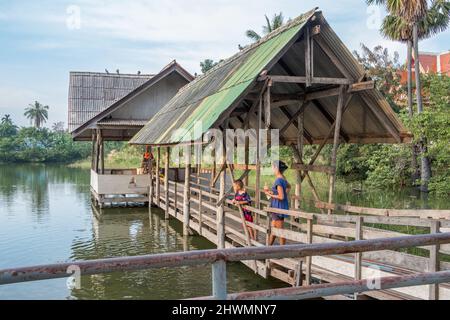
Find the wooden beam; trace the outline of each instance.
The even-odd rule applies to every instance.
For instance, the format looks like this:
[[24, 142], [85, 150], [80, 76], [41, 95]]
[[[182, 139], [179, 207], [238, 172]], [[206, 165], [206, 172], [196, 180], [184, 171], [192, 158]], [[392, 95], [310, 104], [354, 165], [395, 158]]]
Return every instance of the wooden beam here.
[[[295, 122], [296, 118], [300, 117], [304, 112], [308, 104], [308, 103], [303, 102], [300, 106], [300, 107], [288, 121], [279, 132], [281, 136], [289, 128], [291, 124]], [[302, 136], [303, 134], [303, 127], [302, 129]]]
[[324, 42], [320, 36], [318, 37], [314, 37], [314, 40], [325, 53], [332, 62], [335, 65], [345, 78], [349, 79], [353, 78], [349, 72], [347, 70], [328, 45]]
[[[291, 124], [298, 128], [298, 122], [295, 116], [294, 118], [287, 109], [286, 107], [281, 107], [280, 110], [285, 116], [288, 120], [289, 122], [291, 119], [293, 120]], [[313, 142], [313, 140], [311, 135], [305, 127], [304, 129], [304, 135], [306, 139], [311, 145]], [[280, 135], [281, 137], [281, 132]]]
[[170, 207], [169, 190], [169, 170], [170, 152], [170, 148], [166, 146], [165, 162], [164, 183], [164, 194], [166, 207], [165, 208], [165, 218], [167, 221], [170, 217], [169, 211]]
[[310, 25], [308, 24], [305, 29], [305, 65], [306, 83], [305, 81], [306, 87], [310, 87], [312, 85], [313, 77], [313, 73], [312, 69], [313, 63], [312, 44], [310, 32]]
[[[313, 103], [319, 111], [326, 119], [329, 123], [331, 125], [333, 125], [334, 124], [336, 120], [327, 110], [319, 101], [315, 100], [316, 101], [312, 101], [312, 105]], [[349, 137], [342, 127], [341, 127], [339, 132], [343, 139], [347, 142], [349, 141]]]
[[397, 143], [401, 143], [402, 141], [400, 135], [390, 121], [388, 117], [386, 117], [383, 111], [371, 102], [367, 96], [363, 93], [360, 96], [368, 106], [369, 108], [372, 112], [386, 129], [394, 138], [397, 142]]
[[[431, 247], [430, 251], [429, 264], [429, 268], [428, 272], [436, 272], [440, 270], [440, 261], [439, 256], [440, 246], [436, 245]], [[432, 284], [434, 285], [430, 285], [429, 298], [431, 300], [439, 300], [439, 284]], [[439, 233], [440, 231], [440, 222], [437, 220], [433, 220], [430, 224], [430, 233]]]
[[[331, 166], [336, 168], [337, 156], [337, 152], [339, 147], [340, 141], [340, 132], [343, 112], [345, 101], [345, 89], [342, 85], [338, 101], [337, 112], [335, 124], [334, 141], [332, 153], [331, 158]], [[333, 203], [333, 200], [335, 189], [336, 172], [332, 173], [334, 174], [330, 174], [329, 191], [329, 204]], [[328, 210], [328, 214], [331, 214], [333, 212], [330, 210]]]
[[[305, 76], [294, 76], [276, 75], [272, 75], [264, 78], [259, 78], [259, 81], [270, 79], [274, 82], [283, 83], [293, 83], [306, 84], [307, 80]], [[353, 83], [351, 80], [344, 78], [319, 77], [318, 77], [313, 77], [310, 84], [322, 84], [345, 85], [350, 85]]]
[[[153, 158], [149, 159], [149, 172], [148, 170], [149, 178], [149, 208], [151, 208], [152, 207], [154, 190], [153, 183]], [[152, 148], [150, 148], [150, 152], [154, 151], [152, 149]]]
[[185, 174], [183, 202], [183, 235], [188, 237], [191, 233], [190, 226], [190, 183], [191, 161], [191, 146], [185, 146], [185, 152], [184, 156], [185, 160]]
[[[272, 108], [277, 108], [281, 106], [295, 104], [302, 101], [308, 101], [315, 100], [323, 98], [331, 97], [339, 95], [339, 87], [334, 86], [312, 91], [306, 93], [300, 92], [301, 93], [278, 94], [272, 93], [273, 102], [272, 103]], [[355, 93], [375, 89], [375, 82], [371, 80], [370, 81], [358, 82], [350, 85], [347, 93]], [[256, 96], [248, 96], [248, 100], [253, 100], [257, 98]]]
[[156, 182], [156, 204], [159, 208], [160, 206], [160, 198], [161, 194], [160, 181], [160, 170], [161, 152], [161, 148], [159, 147], [157, 147], [156, 164], [156, 172], [155, 176]]

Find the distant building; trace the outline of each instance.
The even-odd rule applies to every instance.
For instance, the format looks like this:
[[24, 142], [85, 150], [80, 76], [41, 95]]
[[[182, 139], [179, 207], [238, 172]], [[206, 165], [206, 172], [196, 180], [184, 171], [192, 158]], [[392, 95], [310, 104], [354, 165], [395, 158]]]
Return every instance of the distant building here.
[[[450, 50], [442, 53], [437, 53], [423, 52], [419, 53], [419, 58], [420, 72], [423, 74], [435, 73], [440, 74], [444, 74], [450, 77]], [[406, 85], [407, 81], [407, 68], [401, 72], [401, 83]], [[413, 75], [413, 82], [414, 80], [415, 72], [414, 63], [414, 59], [413, 61], [412, 69]]]

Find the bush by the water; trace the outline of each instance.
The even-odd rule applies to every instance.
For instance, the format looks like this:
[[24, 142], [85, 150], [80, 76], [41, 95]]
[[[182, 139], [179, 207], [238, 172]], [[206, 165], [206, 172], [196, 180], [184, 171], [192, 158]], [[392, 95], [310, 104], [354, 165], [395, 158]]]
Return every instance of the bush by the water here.
[[18, 129], [12, 122], [2, 122], [0, 125], [0, 162], [58, 162], [69, 163], [86, 158], [90, 155], [91, 147], [91, 143], [84, 143], [74, 142], [69, 134], [65, 132], [58, 132], [52, 131], [46, 128], [37, 128], [31, 127]]

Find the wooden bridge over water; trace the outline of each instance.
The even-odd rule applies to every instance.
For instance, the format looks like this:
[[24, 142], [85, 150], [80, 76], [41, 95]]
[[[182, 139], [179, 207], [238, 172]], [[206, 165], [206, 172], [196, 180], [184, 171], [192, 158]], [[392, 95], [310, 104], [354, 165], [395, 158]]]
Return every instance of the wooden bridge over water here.
[[[204, 237], [221, 248], [254, 247], [267, 246], [269, 234], [286, 238], [289, 244], [304, 244], [337, 243], [355, 240], [368, 240], [406, 236], [409, 234], [392, 231], [393, 227], [414, 230], [420, 234], [446, 232], [450, 231], [450, 212], [442, 210], [397, 210], [366, 208], [351, 206], [336, 205], [320, 202], [316, 203], [318, 208], [329, 208], [343, 210], [345, 214], [325, 214], [309, 213], [298, 210], [281, 210], [268, 207], [269, 203], [261, 199], [261, 209], [250, 206], [246, 206], [256, 217], [254, 223], [246, 222], [243, 217], [239, 208], [232, 204], [231, 200], [225, 199], [223, 206], [223, 215], [217, 204], [220, 200], [220, 190], [210, 186], [210, 182], [214, 179], [212, 170], [195, 170], [190, 169], [190, 179], [181, 182], [170, 180], [168, 176], [152, 174], [151, 194], [153, 194], [153, 204], [164, 210], [166, 219], [176, 219], [183, 223], [185, 236], [196, 234]], [[321, 283], [337, 283], [376, 277], [406, 276], [424, 272], [432, 272], [450, 269], [450, 262], [444, 260], [450, 253], [450, 244], [420, 247], [421, 255], [391, 250], [351, 254], [337, 254], [329, 256], [317, 256], [298, 259], [290, 258], [243, 261], [246, 266], [264, 278], [273, 277], [295, 287]], [[450, 299], [450, 284], [419, 286], [367, 292], [357, 298], [394, 299]], [[291, 217], [286, 219], [284, 230], [271, 227], [269, 212], [283, 213]], [[244, 225], [254, 228], [258, 235], [256, 242], [250, 238]]]

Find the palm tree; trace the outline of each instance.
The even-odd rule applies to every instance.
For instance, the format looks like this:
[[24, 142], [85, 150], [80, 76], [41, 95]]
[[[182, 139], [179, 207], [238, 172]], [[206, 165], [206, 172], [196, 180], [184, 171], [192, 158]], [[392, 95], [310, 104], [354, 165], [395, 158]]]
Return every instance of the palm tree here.
[[35, 102], [34, 104], [30, 104], [28, 108], [25, 109], [25, 113], [24, 114], [30, 121], [34, 122], [34, 126], [37, 128], [40, 128], [42, 124], [43, 124], [47, 121], [48, 117], [48, 111], [49, 107], [45, 106], [40, 103], [36, 101]]
[[[266, 35], [279, 28], [284, 25], [284, 17], [282, 12], [278, 13], [280, 14], [275, 14], [272, 19], [272, 20], [269, 19], [267, 15], [265, 15], [266, 23], [267, 24], [263, 26], [263, 34]], [[257, 31], [251, 30], [247, 30], [246, 33], [247, 37], [255, 41], [258, 41], [263, 37], [256, 32]]]
[[[420, 68], [419, 61], [419, 41], [432, 36], [444, 30], [449, 26], [450, 16], [450, 2], [445, 0], [366, 0], [367, 4], [371, 5], [375, 4], [380, 5], [384, 5], [390, 14], [384, 19], [381, 29], [382, 34], [391, 40], [405, 42], [407, 43], [408, 94], [408, 108], [410, 119], [413, 115], [412, 72], [412, 49], [414, 53], [417, 105], [417, 110], [419, 114], [423, 112], [423, 105], [421, 93]], [[428, 183], [431, 176], [431, 168], [429, 159], [426, 155], [427, 151], [426, 142], [426, 138], [423, 138], [420, 147], [422, 155], [421, 164], [421, 177], [422, 183], [421, 190], [427, 192], [428, 190]], [[417, 168], [417, 162], [415, 148], [413, 145], [413, 153], [412, 164], [413, 168]], [[415, 173], [413, 177], [418, 178], [418, 173]]]
[[8, 114], [7, 114], [3, 116], [1, 120], [1, 124], [6, 125], [12, 125], [13, 123], [10, 115]]

